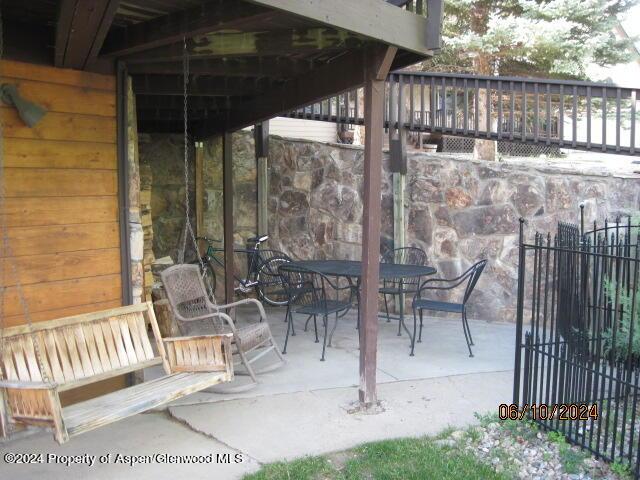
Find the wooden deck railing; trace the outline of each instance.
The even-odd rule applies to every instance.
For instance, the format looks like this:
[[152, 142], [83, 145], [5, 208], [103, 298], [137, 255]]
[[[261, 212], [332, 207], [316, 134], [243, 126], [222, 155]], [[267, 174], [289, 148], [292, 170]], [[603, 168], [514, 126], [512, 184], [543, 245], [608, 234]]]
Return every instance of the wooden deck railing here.
[[[609, 84], [573, 81], [511, 77], [493, 77], [462, 74], [430, 73], [402, 71], [391, 74], [387, 80], [384, 128], [402, 128], [417, 132], [443, 133], [449, 135], [510, 141], [531, 144], [557, 145], [564, 148], [631, 155], [640, 155], [640, 142], [636, 133], [640, 118], [638, 107], [640, 89]], [[362, 90], [353, 90], [292, 112], [287, 116], [355, 125], [363, 125]]]

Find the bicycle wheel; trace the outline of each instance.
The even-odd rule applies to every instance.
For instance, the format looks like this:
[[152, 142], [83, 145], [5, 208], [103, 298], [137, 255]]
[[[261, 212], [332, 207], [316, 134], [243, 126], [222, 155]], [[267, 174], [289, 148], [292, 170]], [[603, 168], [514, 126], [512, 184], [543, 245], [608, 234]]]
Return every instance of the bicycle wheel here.
[[265, 303], [272, 306], [283, 306], [288, 304], [288, 297], [282, 279], [278, 273], [278, 267], [283, 264], [290, 262], [290, 259], [282, 256], [274, 256], [265, 261], [259, 266], [256, 278], [257, 283], [256, 287], [256, 291], [259, 299]]

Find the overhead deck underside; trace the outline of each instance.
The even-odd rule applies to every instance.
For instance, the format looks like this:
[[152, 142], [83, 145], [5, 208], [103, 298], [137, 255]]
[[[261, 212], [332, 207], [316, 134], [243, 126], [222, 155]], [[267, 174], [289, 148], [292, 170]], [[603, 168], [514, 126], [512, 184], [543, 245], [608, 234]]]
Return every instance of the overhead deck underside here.
[[[113, 71], [117, 62], [122, 62], [132, 77], [137, 100], [138, 125], [141, 132], [180, 132], [183, 128], [184, 55], [188, 55], [188, 114], [190, 131], [197, 137], [238, 129], [330, 95], [362, 85], [366, 50], [391, 44], [399, 49], [391, 69], [401, 68], [429, 57], [439, 46], [441, 2], [430, 0], [411, 2], [408, 10], [403, 0], [324, 0], [320, 2], [312, 0], [130, 0], [55, 1], [6, 0], [3, 4], [6, 32], [7, 55], [15, 59], [54, 63], [56, 66], [97, 71]], [[35, 43], [48, 46], [46, 50], [29, 47]]]

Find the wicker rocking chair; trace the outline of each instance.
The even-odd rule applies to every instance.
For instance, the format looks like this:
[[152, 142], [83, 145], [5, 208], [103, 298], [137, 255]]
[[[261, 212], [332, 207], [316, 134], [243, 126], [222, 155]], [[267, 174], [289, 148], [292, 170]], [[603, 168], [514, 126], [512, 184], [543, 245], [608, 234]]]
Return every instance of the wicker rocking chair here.
[[[207, 293], [198, 265], [179, 264], [164, 270], [161, 275], [171, 308], [182, 335], [195, 334], [212, 334], [233, 333], [232, 344], [233, 354], [240, 358], [238, 363], [243, 364], [253, 383], [234, 391], [242, 390], [258, 385], [256, 374], [276, 369], [283, 365], [285, 361], [271, 333], [263, 305], [256, 299], [245, 299], [225, 305], [214, 304]], [[253, 304], [257, 307], [261, 321], [237, 328], [231, 317], [223, 311], [245, 304]], [[273, 351], [280, 361], [263, 368], [259, 371], [255, 371], [251, 364]], [[262, 350], [250, 358], [248, 355], [259, 349]], [[235, 374], [241, 375], [242, 371]]]

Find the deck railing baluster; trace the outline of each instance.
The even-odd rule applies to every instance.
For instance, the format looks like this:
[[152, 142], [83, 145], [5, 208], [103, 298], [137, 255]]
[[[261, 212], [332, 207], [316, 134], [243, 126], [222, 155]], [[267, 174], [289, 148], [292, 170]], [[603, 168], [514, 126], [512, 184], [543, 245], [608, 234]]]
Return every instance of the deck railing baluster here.
[[463, 112], [463, 134], [466, 135], [468, 134], [468, 120], [469, 108], [468, 104], [469, 100], [468, 91], [468, 82], [466, 77], [463, 82], [463, 88], [464, 94], [463, 103], [464, 107]]
[[591, 113], [591, 87], [587, 87], [587, 96], [586, 100], [587, 114], [587, 148], [591, 148], [591, 126], [592, 122]]
[[521, 86], [522, 92], [522, 104], [521, 113], [522, 123], [521, 127], [522, 131], [522, 142], [526, 141], [527, 133], [526, 129], [527, 123], [527, 96], [526, 85], [527, 85], [525, 81], [523, 81]]
[[498, 79], [497, 88], [498, 114], [497, 135], [498, 139], [502, 139], [503, 121], [503, 102], [502, 85], [502, 81]]
[[491, 81], [486, 79], [486, 137], [491, 139], [491, 105], [492, 101], [491, 88]]
[[401, 123], [405, 117], [404, 112], [406, 107], [404, 102], [405, 88], [404, 76], [399, 74], [398, 79], [398, 96], [397, 107], [398, 109], [396, 118], [398, 131], [399, 130], [405, 127]]
[[602, 147], [602, 151], [606, 151], [607, 139], [607, 124], [606, 126], [607, 120], [607, 89], [603, 87], [602, 90], [602, 142], [601, 140]]
[[514, 82], [510, 81], [509, 87], [510, 91], [510, 110], [509, 114], [510, 130], [509, 138], [512, 140], [514, 139], [515, 121], [515, 93]]
[[435, 87], [435, 78], [431, 76], [430, 83], [430, 122], [431, 132], [435, 132], [436, 125], [437, 95]]
[[[631, 94], [631, 108], [630, 131], [630, 153], [633, 154], [635, 153], [635, 144], [636, 122], [636, 113], [637, 91], [632, 89]], [[639, 450], [640, 453], [640, 447]]]
[[441, 83], [443, 85], [441, 86], [442, 92], [442, 104], [441, 113], [442, 111], [441, 118], [442, 132], [446, 132], [447, 122], [447, 98], [446, 79], [444, 76]]
[[551, 137], [552, 131], [551, 126], [551, 96], [550, 85], [548, 82], [546, 85], [546, 144], [549, 145], [551, 144]]
[[621, 132], [621, 89], [617, 87], [616, 92], [616, 152], [620, 152]]
[[455, 134], [457, 131], [457, 88], [456, 79], [454, 76], [452, 79], [452, 95], [453, 99], [452, 114], [452, 132]]
[[564, 85], [560, 85], [560, 94], [559, 117], [558, 125], [559, 139], [559, 145], [562, 146], [564, 145], [564, 111], [565, 107], [564, 104], [565, 100], [564, 93]]
[[414, 76], [410, 76], [409, 78], [410, 106], [409, 112], [410, 116], [410, 129], [413, 131], [415, 127], [415, 119], [414, 96]]
[[480, 116], [479, 109], [479, 83], [478, 79], [474, 79], [474, 122], [475, 136], [478, 137], [480, 136], [479, 127], [479, 120]]
[[426, 123], [425, 106], [425, 77], [421, 75], [420, 80], [420, 102], [421, 106], [420, 111], [420, 129], [424, 131]]
[[573, 87], [572, 104], [572, 146], [575, 147], [577, 143], [577, 112], [578, 98], [577, 87], [575, 86]]
[[355, 104], [354, 109], [355, 125], [359, 124], [359, 117], [360, 119], [359, 112], [359, 89], [355, 89], [354, 94], [354, 102]]
[[539, 135], [539, 110], [540, 106], [539, 97], [539, 85], [536, 81], [534, 84], [534, 142], [538, 143]]

